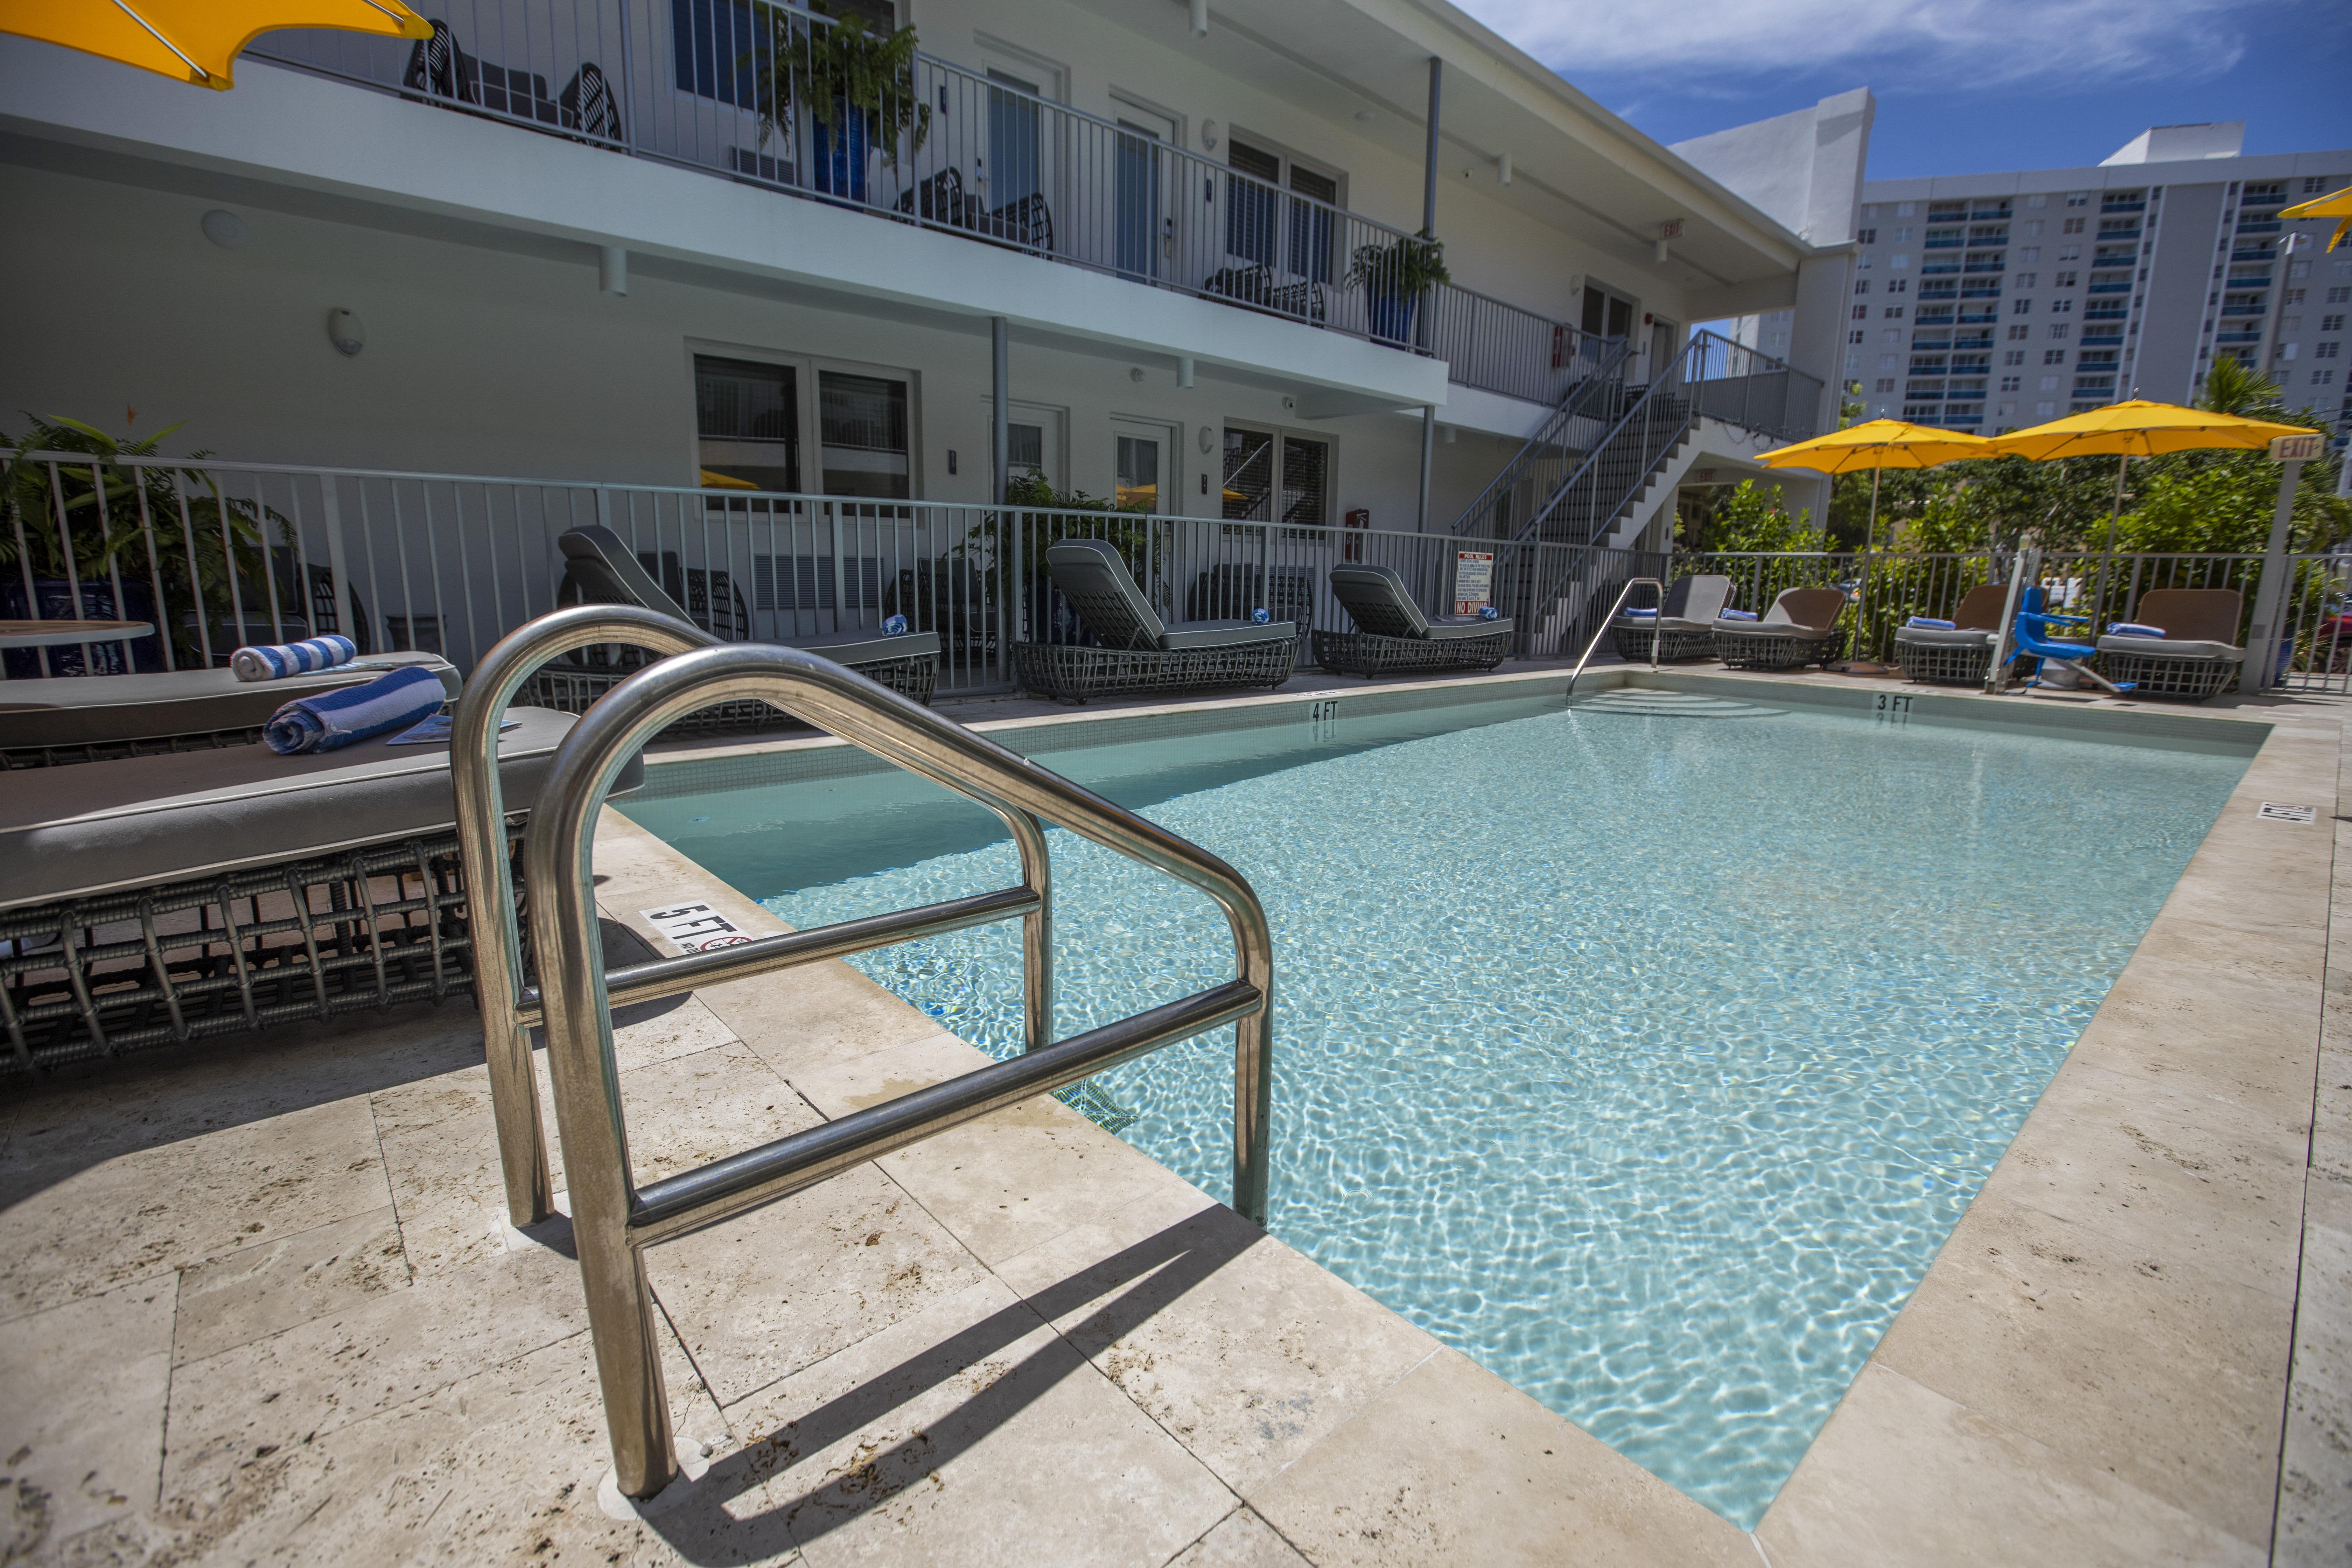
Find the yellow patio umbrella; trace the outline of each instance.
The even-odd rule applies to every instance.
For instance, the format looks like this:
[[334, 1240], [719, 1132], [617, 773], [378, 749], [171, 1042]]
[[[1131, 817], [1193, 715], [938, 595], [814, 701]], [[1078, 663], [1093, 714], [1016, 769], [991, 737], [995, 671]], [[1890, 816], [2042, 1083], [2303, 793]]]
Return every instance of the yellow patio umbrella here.
[[260, 33], [279, 28], [326, 28], [415, 39], [430, 38], [431, 24], [397, 0], [0, 0], [0, 31], [50, 42], [215, 89], [229, 89], [234, 58]]
[[2132, 458], [2201, 449], [2264, 449], [2276, 437], [2315, 433], [2304, 427], [2148, 400], [2132, 399], [1991, 438], [1992, 456], [2019, 456], [2040, 462], [2074, 457], [2114, 454], [2119, 457], [2116, 491], [2106, 548], [2111, 555], [2128, 464]]
[[2339, 222], [2326, 249], [2332, 252], [2352, 231], [2352, 185], [2303, 204], [2281, 209], [2282, 218], [2297, 219], [2336, 217]]
[[703, 468], [699, 472], [700, 488], [743, 490], [758, 490], [761, 487], [755, 483]]

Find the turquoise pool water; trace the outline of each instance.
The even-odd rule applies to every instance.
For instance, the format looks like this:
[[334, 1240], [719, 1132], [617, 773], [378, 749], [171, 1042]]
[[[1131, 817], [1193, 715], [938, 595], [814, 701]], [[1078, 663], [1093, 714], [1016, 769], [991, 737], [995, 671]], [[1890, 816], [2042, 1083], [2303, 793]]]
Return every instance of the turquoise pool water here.
[[[1798, 710], [1742, 720], [1632, 716], [1526, 702], [1363, 718], [1340, 716], [1260, 731], [1037, 753], [1045, 763], [1225, 856], [1259, 889], [1278, 942], [1273, 1229], [1285, 1239], [1742, 1526], [1753, 1526], [1859, 1369], [2108, 988], [2245, 767], [2245, 757]], [[798, 926], [1011, 885], [1016, 860], [986, 813], [895, 774], [626, 802], [629, 814]], [[1071, 836], [1055, 833], [1057, 1026], [1065, 1035], [1224, 979], [1231, 948], [1213, 906]], [[1230, 1030], [1108, 1074], [1101, 1085], [1139, 1116], [1122, 1135], [1220, 1197], [1230, 1190]], [[1019, 1048], [1018, 928], [1006, 924], [866, 956], [865, 972], [995, 1054]]]

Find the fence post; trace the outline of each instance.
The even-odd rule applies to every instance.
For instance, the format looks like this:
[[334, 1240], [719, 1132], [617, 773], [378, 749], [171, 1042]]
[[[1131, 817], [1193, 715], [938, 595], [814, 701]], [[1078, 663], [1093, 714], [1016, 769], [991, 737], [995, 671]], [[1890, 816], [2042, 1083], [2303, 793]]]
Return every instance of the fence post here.
[[320, 478], [323, 520], [327, 536], [329, 562], [344, 634], [358, 643], [357, 630], [362, 619], [360, 601], [346, 563], [345, 547], [340, 514], [338, 476], [322, 473]]
[[2281, 481], [2271, 531], [2256, 593], [2252, 630], [2239, 682], [2241, 693], [2250, 689], [2245, 671], [2251, 666], [2258, 670], [2250, 689], [2258, 692], [2278, 684], [2278, 632], [2287, 581], [2286, 550], [2292, 523], [2293, 504], [2304, 462], [2294, 458], [2281, 463]]

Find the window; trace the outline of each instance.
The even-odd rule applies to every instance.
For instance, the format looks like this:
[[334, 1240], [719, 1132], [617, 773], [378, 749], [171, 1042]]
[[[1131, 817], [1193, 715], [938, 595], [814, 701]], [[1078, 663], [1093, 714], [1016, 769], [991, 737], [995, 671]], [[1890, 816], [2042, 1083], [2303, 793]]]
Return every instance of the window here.
[[[1850, 331], [1848, 337], [1848, 343], [1853, 345], [1859, 345], [1866, 340], [1866, 332], [1859, 329]], [[1863, 313], [1866, 315], [1866, 310]]]
[[1249, 179], [1231, 182], [1226, 219], [1227, 254], [1279, 268], [1297, 277], [1327, 282], [1333, 281], [1334, 218], [1323, 207], [1284, 199], [1283, 188], [1328, 207], [1339, 205], [1339, 176], [1304, 166], [1286, 156], [1228, 138], [1228, 167]]
[[1885, 309], [1883, 314], [1885, 320], [1902, 320], [1905, 316], [1905, 308], [1901, 306], [1892, 306]]
[[2079, 217], [2063, 219], [2062, 233], [2065, 235], [2079, 235], [2085, 232], [2086, 219]]
[[2054, 402], [2043, 401], [2035, 404], [2035, 417], [2046, 420], [2054, 415], [2055, 407]]
[[[2066, 196], [2064, 205], [2070, 208], [2086, 206], [2090, 199], [2088, 193], [2073, 193]], [[2072, 223], [2079, 223], [2081, 220], [2067, 220]]]
[[[1900, 330], [1888, 330], [1882, 332], [1882, 342], [1890, 345], [1898, 344], [1903, 342], [1904, 334]], [[1899, 315], [1899, 311], [1889, 312]]]
[[2030, 195], [2025, 198], [2024, 205], [2028, 209], [2037, 209], [2045, 208], [2047, 202], [2047, 194]]
[[2049, 327], [2049, 337], [2054, 341], [2063, 341], [2069, 336], [2069, 326], [2065, 323], [2054, 323]]
[[2038, 390], [2044, 392], [2051, 392], [2056, 390], [2060, 384], [2061, 378], [2056, 376], [2045, 376], [2039, 378]]
[[2011, 350], [2003, 352], [2002, 363], [2006, 366], [2021, 366], [2025, 362], [2025, 351]]
[[1999, 390], [2005, 393], [2020, 391], [2021, 378], [2017, 376], [2005, 376], [2000, 378]]
[[2342, 314], [2324, 315], [2320, 321], [2319, 330], [2323, 331], [2333, 331], [2342, 330], [2346, 321], [2346, 316]]
[[1877, 241], [1877, 234], [1874, 227], [1859, 229], [1856, 237], [1858, 243], [1864, 245], [1874, 245]]
[[2020, 298], [2012, 300], [2012, 313], [2019, 315], [2031, 314], [2033, 301], [2029, 298]]
[[1890, 294], [1902, 294], [1907, 292], [1909, 279], [1888, 279], [1886, 291]]
[[1160, 510], [1160, 443], [1147, 437], [1119, 435], [1116, 438], [1115, 500], [1120, 508], [1152, 512]]
[[1854, 287], [1854, 292], [1856, 296], [1865, 296], [1869, 294], [1871, 289], [1871, 281], [1865, 279], [1858, 280]]
[[1232, 521], [1275, 521], [1303, 527], [1320, 527], [1327, 520], [1329, 468], [1328, 442], [1264, 431], [1228, 427], [1223, 434], [1223, 517]]
[[2315, 360], [2334, 359], [2339, 357], [2340, 341], [2326, 341], [2315, 343], [2313, 357]]
[[1907, 269], [1910, 264], [1910, 258], [1907, 253], [1896, 253], [1890, 259], [1889, 266], [1891, 269]]
[[1881, 395], [1892, 394], [1895, 390], [1896, 383], [1894, 378], [1878, 378], [1874, 384], [1874, 393]]
[[1853, 306], [1853, 319], [1858, 321], [1867, 320], [1869, 315], [1869, 307], [1863, 305]]
[[824, 494], [907, 500], [910, 492], [907, 384], [904, 381], [830, 371], [819, 373], [820, 438]]
[[2080, 247], [2062, 247], [2057, 253], [2057, 259], [2062, 262], [2072, 261], [2079, 261], [2081, 258]]
[[[1916, 216], [1916, 203], [1905, 202], [1897, 205], [1895, 211], [1897, 216], [1906, 217]], [[1907, 230], [1898, 230], [1898, 238], [1907, 237]]]
[[2330, 304], [2352, 302], [2352, 287], [2332, 287], [2327, 289], [2325, 297], [2326, 302]]
[[2051, 301], [2049, 309], [2052, 314], [2066, 314], [2072, 311], [2074, 301], [2070, 299], [2058, 299]]
[[1855, 264], [1856, 272], [1870, 270], [1874, 264], [1874, 258], [1867, 255], [1864, 255], [1857, 258]]
[[2284, 291], [2283, 300], [2284, 304], [2291, 306], [2305, 303], [2308, 289], [2290, 289]]
[[2301, 331], [2302, 320], [2299, 314], [2283, 315], [2280, 323], [2280, 332], [2292, 332]]
[[2065, 363], [2067, 351], [2061, 349], [2055, 350], [2045, 350], [2042, 362], [2046, 365]]
[[706, 474], [745, 481], [761, 489], [796, 492], [802, 489], [799, 466], [800, 426], [795, 370], [791, 366], [697, 354], [694, 361], [699, 466]]
[[2326, 177], [2305, 177], [2302, 184], [2302, 194], [2308, 195], [2321, 194], [2328, 190]]
[[2070, 289], [2077, 285], [2077, 274], [2072, 271], [2061, 271], [2054, 274], [2053, 287], [2063, 289]]
[[2007, 331], [2008, 341], [2021, 341], [2030, 337], [2030, 326], [2013, 323]]
[[1877, 368], [1883, 372], [1900, 369], [1900, 356], [1894, 354], [1881, 354]]
[[2310, 374], [2310, 384], [2315, 386], [2332, 385], [2335, 376], [2335, 370], [2315, 370]]

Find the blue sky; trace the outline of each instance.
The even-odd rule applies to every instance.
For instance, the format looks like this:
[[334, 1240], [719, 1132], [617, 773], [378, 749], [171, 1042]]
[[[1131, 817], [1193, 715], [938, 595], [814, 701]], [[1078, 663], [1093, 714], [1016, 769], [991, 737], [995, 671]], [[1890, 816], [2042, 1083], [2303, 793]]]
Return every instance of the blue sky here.
[[1656, 0], [1645, 6], [1617, 0], [1456, 0], [1476, 16], [1649, 134], [1669, 142], [1798, 109], [1831, 93], [1868, 85], [1879, 98], [1868, 174], [1884, 178], [2095, 164], [2151, 124], [2244, 119], [2249, 153], [2352, 147], [2352, 6], [2332, 0], [2282, 5], [2242, 0]]

